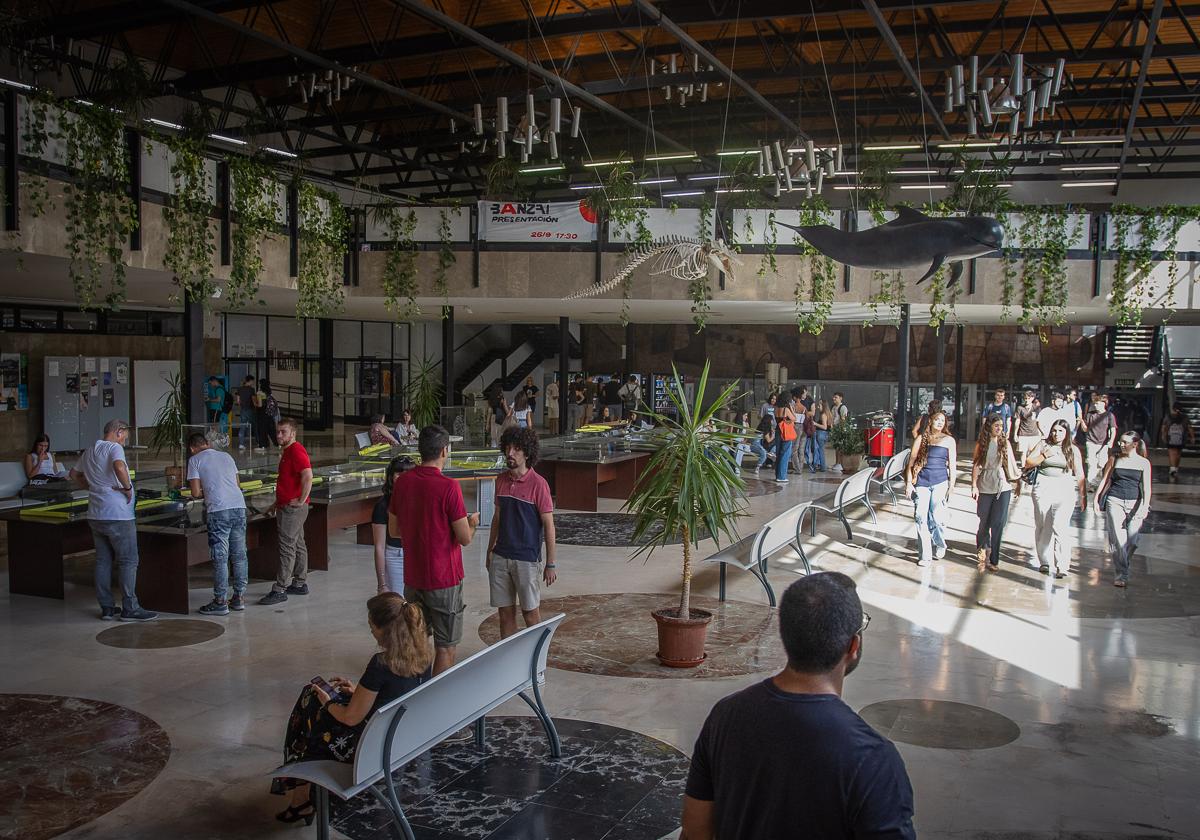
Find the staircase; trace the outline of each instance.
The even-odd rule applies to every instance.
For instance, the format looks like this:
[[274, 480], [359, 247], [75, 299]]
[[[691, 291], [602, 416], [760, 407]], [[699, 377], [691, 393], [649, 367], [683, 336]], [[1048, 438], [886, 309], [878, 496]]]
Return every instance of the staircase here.
[[1107, 329], [1106, 366], [1111, 368], [1115, 363], [1136, 363], [1151, 367], [1158, 365], [1159, 327], [1153, 326], [1114, 326]]
[[1193, 428], [1200, 431], [1200, 358], [1171, 358], [1169, 368], [1170, 377], [1173, 385], [1175, 401], [1181, 405]]
[[[461, 403], [463, 391], [472, 387], [480, 375], [492, 364], [509, 357], [523, 345], [528, 344], [533, 350], [520, 364], [509, 370], [503, 379], [495, 378], [490, 382], [482, 383], [482, 390], [486, 391], [496, 385], [500, 385], [506, 393], [515, 389], [535, 369], [547, 359], [557, 357], [559, 350], [559, 334], [557, 326], [543, 325], [513, 325], [512, 330], [512, 343], [509, 347], [490, 350], [483, 354], [455, 379], [454, 404]], [[571, 335], [568, 352], [569, 358], [582, 358], [582, 349], [578, 340]]]

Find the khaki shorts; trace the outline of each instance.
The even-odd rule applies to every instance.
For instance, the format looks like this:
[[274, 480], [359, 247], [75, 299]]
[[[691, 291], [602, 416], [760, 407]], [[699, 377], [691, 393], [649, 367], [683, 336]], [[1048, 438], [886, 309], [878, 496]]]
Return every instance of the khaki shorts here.
[[493, 553], [489, 572], [491, 605], [498, 608], [514, 606], [518, 601], [522, 610], [527, 612], [537, 608], [540, 603], [540, 584], [543, 575], [544, 565], [543, 561], [533, 562], [515, 560]]
[[433, 636], [436, 648], [456, 647], [461, 641], [463, 633], [463, 614], [465, 608], [462, 591], [462, 582], [454, 586], [435, 590], [419, 590], [408, 586], [404, 586], [404, 598], [421, 606], [428, 627]]

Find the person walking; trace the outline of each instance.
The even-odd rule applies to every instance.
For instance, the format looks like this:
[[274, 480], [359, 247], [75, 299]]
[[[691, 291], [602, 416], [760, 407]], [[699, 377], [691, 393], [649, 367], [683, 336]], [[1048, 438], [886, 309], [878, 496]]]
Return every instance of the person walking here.
[[546, 386], [546, 422], [549, 435], [559, 435], [560, 400], [560, 394], [559, 385], [557, 380], [553, 380]]
[[933, 399], [928, 404], [926, 413], [917, 418], [910, 432], [911, 437], [916, 439], [922, 436], [927, 429], [931, 419], [934, 414], [942, 411], [942, 401], [939, 399]]
[[809, 456], [809, 468], [815, 473], [823, 473], [826, 466], [824, 462], [824, 449], [829, 439], [829, 431], [833, 426], [833, 415], [823, 400], [818, 400], [812, 410], [812, 450]]
[[245, 450], [248, 442], [253, 443], [253, 420], [255, 413], [256, 392], [254, 376], [247, 375], [244, 379], [242, 384], [237, 391], [237, 397], [239, 412], [238, 445], [239, 450]]
[[404, 559], [403, 544], [399, 535], [393, 536], [389, 531], [389, 513], [396, 477], [417, 466], [410, 456], [402, 455], [394, 458], [389, 462], [385, 475], [382, 495], [373, 508], [371, 522], [377, 583], [377, 593], [392, 592], [402, 594], [404, 583], [403, 573]]
[[793, 398], [789, 395], [781, 395], [775, 407], [775, 417], [777, 430], [775, 459], [776, 481], [780, 483], [788, 483], [787, 472], [793, 449], [797, 439], [796, 422], [796, 415], [793, 410]]
[[535, 384], [532, 376], [528, 376], [522, 389], [526, 398], [530, 412], [530, 428], [536, 426], [537, 418], [537, 401], [540, 390]]
[[1065, 395], [1060, 392], [1053, 392], [1050, 406], [1044, 406], [1038, 411], [1037, 420], [1040, 436], [1043, 440], [1049, 433], [1050, 428], [1056, 420], [1061, 419], [1067, 422], [1069, 428], [1074, 429], [1076, 420], [1073, 414], [1065, 405]]
[[999, 413], [992, 413], [982, 423], [972, 456], [971, 496], [976, 502], [979, 521], [976, 537], [978, 571], [994, 571], [998, 570], [1004, 528], [1007, 522], [1015, 484], [1020, 475], [1010, 442], [1005, 435], [1003, 419]]
[[610, 417], [614, 420], [621, 418], [623, 401], [621, 381], [615, 373], [601, 386], [602, 405], [608, 408]]
[[[245, 499], [240, 487], [236, 462], [227, 452], [212, 449], [204, 433], [192, 433], [187, 442], [189, 453], [186, 476], [193, 500], [203, 500], [205, 506], [207, 539], [214, 573], [213, 600], [199, 609], [200, 614], [220, 616], [244, 609], [244, 594], [247, 586], [248, 566], [246, 547], [246, 512]], [[230, 571], [232, 567], [232, 596], [229, 597]]]
[[226, 390], [217, 375], [211, 375], [208, 380], [205, 395], [207, 415], [208, 424], [217, 425], [221, 422], [225, 402]]
[[524, 392], [519, 392], [516, 396], [512, 412], [512, 416], [518, 428], [532, 428], [532, 410], [530, 406], [529, 401]]
[[619, 393], [626, 416], [637, 410], [641, 405], [643, 397], [641, 386], [635, 374], [630, 374], [627, 379], [624, 385], [621, 386]]
[[798, 388], [791, 391], [791, 405], [795, 418], [794, 422], [796, 437], [792, 452], [792, 462], [788, 467], [790, 472], [802, 473], [804, 468], [809, 463], [809, 452], [810, 410], [800, 398], [803, 389]]
[[1136, 550], [1142, 526], [1149, 511], [1151, 501], [1152, 469], [1150, 462], [1139, 450], [1141, 439], [1135, 431], [1125, 431], [1119, 439], [1115, 454], [1108, 462], [1094, 502], [1095, 513], [1104, 517], [1114, 570], [1114, 587], [1125, 588], [1129, 582], [1132, 557]]
[[479, 512], [468, 515], [459, 483], [443, 474], [442, 469], [449, 455], [450, 435], [443, 426], [431, 425], [421, 429], [417, 446], [422, 464], [396, 477], [388, 518], [390, 535], [401, 537], [404, 548], [404, 597], [420, 606], [433, 636], [435, 648], [433, 675], [441, 673], [455, 664], [458, 646], [462, 639], [464, 603], [462, 582], [465, 576], [462, 560], [462, 548], [472, 542], [480, 521]]
[[1013, 406], [1007, 402], [1007, 391], [1003, 388], [997, 388], [993, 393], [992, 402], [985, 406], [982, 413], [981, 422], [985, 423], [992, 416], [999, 416], [1002, 422], [1004, 433], [1007, 439], [1011, 434], [1011, 430], [1013, 414]]
[[914, 840], [912, 786], [899, 751], [841, 700], [845, 680], [863, 660], [863, 637], [870, 622], [850, 577], [837, 572], [821, 572], [798, 579], [783, 592], [779, 608], [779, 630], [788, 663], [780, 673], [720, 700], [710, 712], [695, 743], [685, 789], [680, 840], [777, 840], [781, 838], [868, 838]]
[[280, 555], [277, 577], [270, 592], [257, 602], [261, 605], [273, 605], [286, 601], [289, 595], [306, 595], [310, 593], [306, 582], [308, 560], [304, 529], [309, 510], [308, 503], [313, 477], [311, 462], [307, 452], [297, 439], [297, 422], [291, 418], [283, 418], [278, 425], [277, 436], [281, 450], [276, 487], [275, 511]]
[[1034, 403], [1035, 392], [1028, 389], [1022, 392], [1020, 405], [1014, 410], [1012, 430], [1010, 438], [1016, 447], [1018, 460], [1023, 460], [1028, 453], [1044, 439], [1037, 422], [1037, 408]]
[[[103, 437], [86, 450], [69, 474], [79, 487], [89, 490], [87, 516], [95, 548], [94, 585], [101, 612], [101, 620], [144, 621], [157, 619], [157, 613], [143, 609], [136, 598], [136, 582], [139, 559], [133, 489], [124, 450], [130, 427], [126, 421], [114, 419], [107, 422], [103, 428]], [[111, 588], [114, 562], [122, 595], [122, 608], [117, 610]]]
[[1088, 410], [1081, 419], [1080, 424], [1083, 431], [1087, 461], [1086, 471], [1088, 487], [1094, 489], [1098, 486], [1118, 432], [1118, 425], [1115, 415], [1109, 410], [1107, 396], [1097, 390], [1092, 395]]
[[945, 557], [946, 549], [944, 516], [956, 478], [956, 440], [946, 432], [947, 420], [945, 413], [939, 410], [932, 414], [924, 431], [914, 442], [906, 473], [905, 494], [913, 500], [918, 542], [918, 566], [926, 566], [934, 559]]
[[1056, 579], [1065, 578], [1070, 566], [1071, 542], [1069, 532], [1071, 514], [1077, 506], [1081, 511], [1085, 508], [1087, 495], [1081, 454], [1071, 440], [1069, 425], [1065, 420], [1057, 420], [1052, 426], [1047, 438], [1032, 448], [1024, 461], [1024, 469], [1037, 468], [1037, 477], [1033, 487], [1035, 544], [1042, 574], [1052, 573]]
[[1164, 418], [1160, 432], [1160, 440], [1168, 449], [1169, 477], [1171, 481], [1177, 480], [1184, 444], [1195, 446], [1195, 432], [1184, 411], [1181, 404], [1175, 402], [1168, 415]]
[[[484, 563], [489, 576], [491, 606], [497, 608], [501, 639], [516, 633], [516, 610], [519, 603], [525, 627], [530, 627], [540, 623], [541, 582], [550, 587], [556, 580], [556, 548], [552, 498], [547, 481], [532, 469], [538, 461], [539, 447], [536, 431], [526, 428], [508, 429], [501, 438], [501, 450], [505, 457], [507, 470], [496, 477], [495, 506]], [[546, 546], [544, 564], [542, 560], [542, 543]]]
[[587, 397], [587, 384], [580, 374], [573, 383], [570, 408], [571, 413], [569, 430], [573, 432], [586, 422], [585, 418], [588, 412], [589, 401]]

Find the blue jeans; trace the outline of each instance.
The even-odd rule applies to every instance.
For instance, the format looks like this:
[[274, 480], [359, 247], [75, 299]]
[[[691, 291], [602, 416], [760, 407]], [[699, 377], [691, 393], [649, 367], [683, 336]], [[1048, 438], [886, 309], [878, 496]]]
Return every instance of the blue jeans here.
[[914, 517], [916, 523], [919, 547], [919, 559], [925, 561], [932, 560], [932, 548], [946, 548], [943, 522], [948, 482], [944, 481], [932, 486], [914, 486], [912, 498], [915, 506]]
[[243, 596], [247, 585], [248, 567], [246, 548], [246, 510], [242, 508], [209, 512], [207, 519], [207, 538], [214, 570], [214, 598], [218, 601], [226, 601], [229, 578], [229, 565], [232, 560], [233, 580], [233, 592], [235, 596]]
[[122, 592], [123, 609], [126, 613], [136, 611], [139, 607], [135, 589], [139, 558], [135, 520], [89, 520], [96, 553], [94, 579], [97, 598], [101, 608], [113, 608], [115, 604], [111, 589], [113, 561], [116, 560], [118, 581]]
[[252, 437], [252, 421], [248, 415], [239, 415], [238, 426], [238, 442], [239, 448], [245, 448], [248, 442], [252, 444]]
[[823, 470], [826, 468], [825, 452], [825, 446], [829, 434], [827, 430], [817, 430], [814, 437], [809, 438], [810, 453], [809, 454], [809, 462], [814, 471], [818, 469]]
[[776, 465], [776, 478], [779, 480], [786, 480], [788, 466], [795, 440], [783, 440], [781, 437], [777, 439]]
[[758, 460], [756, 469], [762, 467], [766, 462], [768, 458], [768, 454], [764, 446], [762, 445], [761, 438], [754, 440], [750, 445], [751, 452], [755, 454]]

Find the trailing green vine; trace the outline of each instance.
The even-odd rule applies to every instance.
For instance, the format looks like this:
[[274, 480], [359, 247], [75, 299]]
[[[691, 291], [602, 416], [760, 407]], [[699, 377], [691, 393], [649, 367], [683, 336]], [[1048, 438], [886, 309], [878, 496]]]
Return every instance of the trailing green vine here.
[[[691, 302], [691, 313], [698, 332], [704, 329], [710, 316], [711, 308], [711, 290], [708, 280], [708, 274], [706, 270], [700, 277], [689, 280], [688, 291]], [[699, 215], [697, 235], [700, 242], [708, 242], [712, 241], [714, 207], [706, 195], [702, 201]]]
[[124, 137], [124, 124], [121, 115], [103, 106], [74, 103], [71, 114], [62, 113], [59, 136], [65, 141], [67, 165], [74, 171], [75, 180], [64, 185], [69, 262], [68, 270], [80, 308], [102, 305], [116, 310], [126, 300], [126, 267], [124, 263], [124, 249], [136, 222], [136, 209], [128, 193], [129, 165]]
[[231, 237], [231, 269], [226, 288], [226, 305], [228, 309], [239, 309], [250, 303], [258, 294], [264, 264], [260, 245], [270, 235], [276, 220], [273, 198], [276, 186], [270, 168], [258, 159], [235, 156], [227, 159], [232, 183], [232, 212], [235, 224]]
[[[811, 245], [797, 234], [792, 240], [800, 249], [801, 255], [807, 257], [808, 283], [806, 288], [803, 267], [798, 266], [797, 281], [794, 288], [795, 312], [797, 326], [800, 331], [818, 335], [822, 332], [832, 311], [832, 305], [836, 287], [836, 263], [831, 258], [823, 256]], [[801, 203], [799, 224], [803, 226], [823, 224], [830, 209], [828, 203], [818, 195]]]
[[457, 257], [452, 245], [452, 231], [450, 221], [450, 214], [461, 215], [461, 210], [459, 206], [439, 210], [439, 245], [437, 265], [435, 269], [433, 287], [436, 294], [442, 298], [442, 316], [443, 320], [449, 317], [450, 311], [448, 300], [449, 295], [448, 280], [448, 271], [457, 262]]
[[417, 252], [413, 236], [417, 223], [416, 211], [412, 209], [390, 204], [375, 207], [377, 219], [385, 225], [390, 245], [385, 262], [381, 279], [385, 308], [402, 321], [410, 321], [420, 315], [420, 308], [416, 301], [418, 286], [416, 262]]
[[345, 295], [341, 274], [348, 220], [340, 199], [334, 194], [321, 189], [302, 179], [298, 186], [300, 227], [297, 316], [302, 318], [326, 316], [343, 308]]
[[1145, 208], [1117, 205], [1112, 209], [1112, 217], [1116, 255], [1112, 281], [1109, 308], [1118, 325], [1139, 325], [1142, 320], [1142, 309], [1150, 293], [1150, 276], [1155, 258], [1154, 246], [1157, 241], [1166, 239], [1165, 255], [1167, 259], [1168, 286], [1164, 296], [1167, 308], [1173, 311], [1173, 303], [1178, 281], [1178, 267], [1175, 256], [1180, 228], [1189, 221], [1200, 219], [1200, 208], [1171, 206]]
[[173, 156], [170, 171], [174, 196], [163, 212], [168, 234], [164, 263], [173, 273], [182, 298], [209, 306], [216, 288], [213, 272], [214, 241], [209, 223], [211, 207], [210, 194], [211, 182], [204, 153], [204, 135], [200, 129], [167, 139], [166, 143]]
[[776, 211], [772, 207], [767, 214], [766, 228], [764, 232], [764, 251], [757, 274], [760, 277], [764, 277], [769, 272], [773, 274], [777, 273], [778, 269], [776, 254], [778, 233], [776, 223]]
[[1015, 291], [1018, 274], [1017, 267], [1017, 251], [1014, 244], [1015, 238], [1010, 213], [1004, 212], [996, 215], [1004, 231], [1004, 246], [1001, 250], [1001, 323], [1007, 322], [1011, 316], [1012, 308], [1015, 302]]
[[22, 142], [24, 155], [30, 161], [29, 170], [34, 177], [28, 178], [21, 184], [24, 201], [32, 220], [42, 216], [51, 208], [51, 202], [48, 179], [49, 168], [45, 160], [46, 149], [52, 136], [48, 126], [48, 112], [52, 100], [50, 96], [39, 91], [25, 95], [27, 106], [22, 127]]

